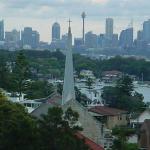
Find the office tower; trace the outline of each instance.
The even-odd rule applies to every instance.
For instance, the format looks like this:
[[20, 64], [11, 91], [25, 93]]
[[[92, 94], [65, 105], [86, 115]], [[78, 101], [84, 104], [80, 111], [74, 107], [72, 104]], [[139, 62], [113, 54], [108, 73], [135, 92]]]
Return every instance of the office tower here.
[[11, 32], [6, 31], [5, 34], [5, 42], [12, 42], [18, 44], [16, 43], [20, 41], [20, 31], [18, 31], [14, 29], [15, 30], [9, 31]]
[[86, 15], [84, 11], [81, 15], [82, 19], [82, 27], [83, 25], [82, 34], [82, 39], [84, 45], [85, 39], [85, 19]]
[[83, 39], [81, 38], [74, 38], [74, 47], [77, 48], [81, 47], [83, 43]]
[[88, 31], [85, 35], [85, 44], [86, 48], [97, 48], [97, 41], [98, 43], [97, 39], [97, 35], [92, 33], [91, 30], [89, 33]]
[[150, 41], [150, 18], [149, 20], [144, 22], [143, 25], [143, 40], [147, 42], [148, 44]]
[[100, 34], [98, 37], [97, 41], [98, 45], [99, 49], [100, 48], [104, 47], [105, 35], [104, 34]]
[[143, 31], [139, 30], [137, 33], [137, 40], [143, 40]]
[[119, 42], [120, 46], [125, 48], [128, 47], [132, 47], [133, 45], [133, 28], [130, 28], [123, 30], [120, 35]]
[[119, 43], [118, 38], [118, 34], [113, 34], [112, 41], [111, 45], [114, 47], [117, 47]]
[[13, 41], [16, 42], [20, 41], [20, 31], [18, 31], [15, 29], [13, 29], [12, 32], [13, 37]]
[[0, 22], [0, 41], [4, 41], [4, 21], [2, 19]]
[[52, 41], [55, 41], [60, 40], [60, 27], [59, 23], [55, 22], [52, 26]]
[[109, 40], [112, 40], [113, 34], [113, 19], [111, 18], [107, 18], [106, 20], [105, 33], [105, 38]]
[[25, 27], [23, 32], [22, 30], [22, 39], [21, 37], [22, 42], [22, 46], [24, 47], [33, 48], [37, 48], [39, 44], [40, 35], [39, 34], [37, 31], [33, 31], [31, 27]]
[[31, 47], [36, 49], [39, 45], [40, 38], [40, 34], [36, 31], [32, 31], [32, 43]]

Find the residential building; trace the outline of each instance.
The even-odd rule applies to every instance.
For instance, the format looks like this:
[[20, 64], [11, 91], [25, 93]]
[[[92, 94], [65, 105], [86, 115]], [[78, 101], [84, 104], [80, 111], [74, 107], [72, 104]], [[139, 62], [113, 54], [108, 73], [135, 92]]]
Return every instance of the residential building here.
[[122, 110], [114, 108], [112, 108], [104, 106], [94, 106], [96, 107], [91, 107], [89, 110], [89, 111], [91, 114], [93, 116], [98, 120], [103, 123], [104, 126], [109, 129], [112, 129], [117, 126], [123, 125], [127, 125], [128, 122], [127, 111]]

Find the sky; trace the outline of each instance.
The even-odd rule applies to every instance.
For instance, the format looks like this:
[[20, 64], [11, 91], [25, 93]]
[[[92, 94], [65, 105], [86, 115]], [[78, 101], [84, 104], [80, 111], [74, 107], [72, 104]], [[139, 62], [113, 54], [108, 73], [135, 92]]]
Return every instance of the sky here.
[[136, 37], [136, 31], [142, 29], [142, 23], [146, 20], [150, 18], [149, 7], [150, 9], [150, 0], [0, 0], [0, 19], [4, 19], [5, 25], [5, 30], [8, 31], [15, 29], [21, 30], [25, 27], [33, 27], [33, 29], [39, 31], [41, 36], [41, 40], [48, 42], [50, 42], [51, 38], [51, 28], [53, 23], [57, 21], [61, 26], [61, 35], [67, 32], [68, 25], [67, 21], [69, 18], [73, 21], [71, 22], [72, 32], [74, 37], [82, 37], [82, 25], [81, 14], [84, 10], [86, 14], [85, 27], [85, 31], [92, 31], [97, 34], [104, 33], [105, 31], [105, 19], [111, 16], [114, 20], [114, 33], [120, 33], [120, 31], [126, 28], [130, 25], [131, 21], [133, 21], [133, 25]]

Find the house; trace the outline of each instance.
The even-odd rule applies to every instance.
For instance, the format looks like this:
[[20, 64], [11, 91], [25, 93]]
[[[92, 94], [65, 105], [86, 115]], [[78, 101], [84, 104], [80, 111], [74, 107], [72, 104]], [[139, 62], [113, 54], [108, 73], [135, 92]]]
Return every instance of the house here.
[[[142, 125], [146, 119], [150, 119], [150, 108], [147, 108], [145, 111], [138, 115], [131, 116], [130, 123], [133, 128], [137, 126], [138, 125]], [[135, 117], [134, 118], [134, 116], [135, 116]]]
[[138, 141], [140, 149], [143, 150], [150, 150], [150, 118], [149, 120], [145, 120], [141, 127], [139, 137], [139, 143]]
[[89, 110], [89, 111], [92, 115], [93, 116], [101, 122], [102, 122], [105, 127], [109, 129], [113, 129], [115, 126], [126, 125], [127, 125], [128, 121], [128, 116], [127, 111], [122, 110], [114, 108], [112, 108], [104, 106], [94, 106], [96, 107], [91, 107]]
[[113, 70], [111, 71], [106, 71], [102, 72], [102, 81], [106, 82], [107, 83], [112, 82], [117, 80], [123, 76], [123, 73], [119, 71]]
[[81, 70], [80, 72], [80, 76], [84, 76], [82, 77], [87, 78], [95, 79], [95, 77], [92, 71], [90, 70]]

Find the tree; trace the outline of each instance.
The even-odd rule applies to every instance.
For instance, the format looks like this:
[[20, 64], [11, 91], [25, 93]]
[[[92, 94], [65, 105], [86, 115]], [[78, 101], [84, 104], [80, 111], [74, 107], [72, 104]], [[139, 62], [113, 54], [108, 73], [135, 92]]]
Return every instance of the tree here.
[[89, 92], [92, 87], [93, 82], [92, 78], [87, 78], [86, 82], [86, 86], [88, 86]]
[[81, 130], [76, 124], [78, 120], [79, 115], [70, 108], [64, 113], [63, 112], [61, 108], [55, 107], [48, 110], [48, 114], [46, 115], [42, 115], [42, 119], [40, 120], [39, 121], [40, 142], [40, 144], [41, 150], [83, 150], [88, 150], [88, 148], [81, 139], [79, 140], [75, 135], [75, 133]]
[[21, 51], [20, 50], [16, 57], [15, 66], [13, 71], [14, 75], [14, 79], [16, 83], [17, 87], [17, 91], [19, 92], [20, 96], [21, 96], [24, 86], [26, 83], [27, 78], [28, 80], [29, 74], [29, 65], [27, 60], [23, 52]]
[[127, 137], [136, 133], [136, 130], [134, 129], [132, 129], [124, 127], [117, 127], [113, 129], [112, 132], [113, 135], [117, 137], [116, 138], [113, 143], [112, 150], [138, 150], [138, 145], [136, 144], [132, 144], [127, 142]]
[[146, 106], [145, 105], [143, 101], [143, 95], [138, 93], [133, 90], [133, 84], [131, 79], [127, 76], [124, 77], [118, 80], [116, 86], [114, 87], [108, 86], [110, 87], [104, 87], [102, 93], [101, 97], [102, 97], [106, 104], [107, 104], [111, 107], [113, 107], [126, 110], [130, 112], [139, 112], [144, 110], [142, 109]]
[[0, 89], [0, 101], [4, 101], [8, 99], [7, 98], [4, 94], [2, 89]]
[[129, 76], [123, 76], [123, 78], [121, 78], [118, 80], [117, 81], [116, 88], [117, 88], [120, 95], [124, 94], [130, 96], [131, 96], [132, 92], [133, 92], [134, 88], [132, 80]]
[[31, 99], [36, 99], [48, 97], [49, 95], [53, 93], [53, 89], [54, 89], [53, 85], [48, 83], [47, 81], [31, 81], [30, 83], [29, 81], [27, 88], [26, 86], [26, 90], [24, 91], [26, 95], [26, 98]]
[[10, 101], [4, 100], [6, 101], [0, 101], [0, 150], [33, 150], [37, 148], [36, 145], [37, 145], [36, 141], [37, 135], [36, 122], [27, 112], [24, 108], [24, 107], [18, 104], [9, 102]]

